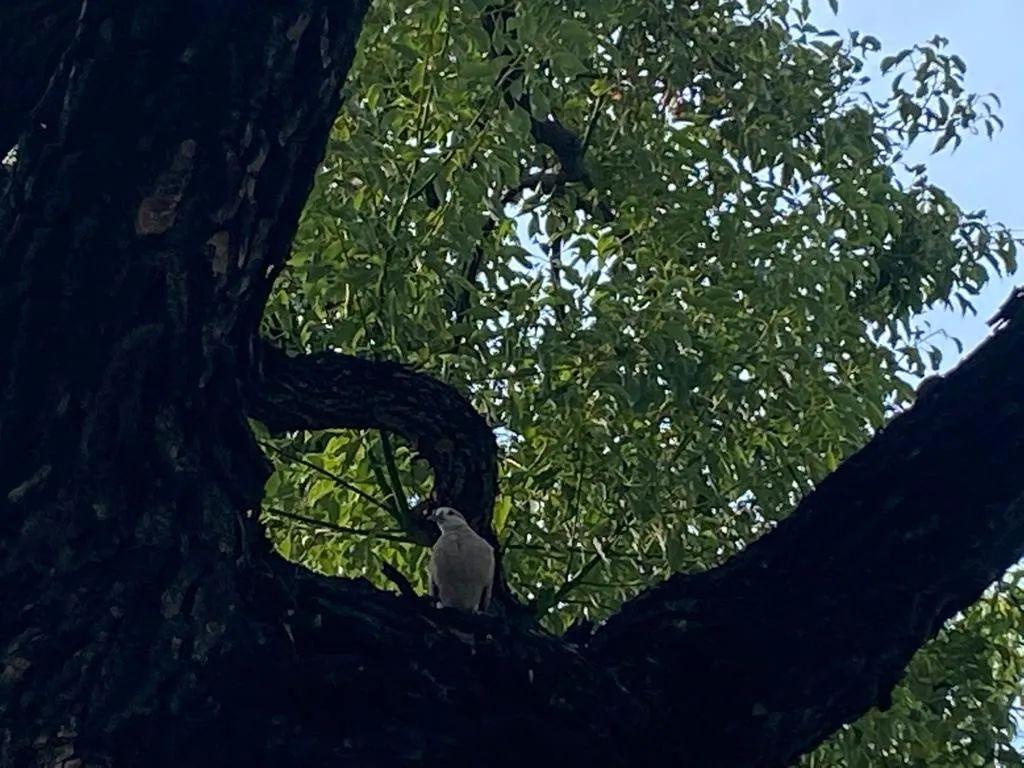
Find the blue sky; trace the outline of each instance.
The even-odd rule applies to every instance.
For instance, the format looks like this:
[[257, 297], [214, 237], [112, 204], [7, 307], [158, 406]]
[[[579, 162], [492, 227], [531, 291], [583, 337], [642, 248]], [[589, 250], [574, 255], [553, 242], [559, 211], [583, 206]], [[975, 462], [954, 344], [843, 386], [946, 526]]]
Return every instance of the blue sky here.
[[[1019, 185], [1024, 173], [1024, 60], [1020, 30], [1024, 28], [1024, 0], [839, 0], [839, 16], [833, 15], [826, 0], [812, 0], [815, 25], [843, 32], [853, 29], [876, 36], [883, 44], [883, 53], [893, 53], [939, 34], [949, 40], [948, 52], [959, 54], [967, 64], [966, 87], [975, 92], [995, 92], [1002, 101], [1001, 117], [1006, 127], [990, 141], [983, 136], [967, 137], [956, 152], [929, 156], [930, 147], [922, 144], [910, 158], [927, 163], [931, 180], [946, 190], [966, 210], [985, 209], [991, 219], [1008, 225], [1016, 236], [1024, 237], [1024, 198]], [[992, 280], [974, 302], [979, 314], [962, 317], [959, 312], [936, 308], [924, 316], [935, 329], [942, 329], [964, 342], [964, 355], [989, 333], [986, 323], [1015, 285], [1024, 283], [1024, 271], [1019, 270], [1015, 276]], [[951, 368], [961, 357], [952, 343], [937, 343], [944, 353], [942, 369]]]

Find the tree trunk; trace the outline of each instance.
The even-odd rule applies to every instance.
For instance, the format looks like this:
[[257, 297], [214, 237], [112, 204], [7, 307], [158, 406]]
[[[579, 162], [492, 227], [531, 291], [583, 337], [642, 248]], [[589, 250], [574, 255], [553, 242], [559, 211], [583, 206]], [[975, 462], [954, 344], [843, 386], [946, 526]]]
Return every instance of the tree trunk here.
[[[365, 8], [362, 2], [217, 3], [168, 1], [86, 3], [46, 90], [14, 105], [34, 109], [20, 142], [16, 167], [0, 211], [0, 305], [3, 402], [0, 407], [0, 577], [2, 672], [0, 762], [10, 766], [61, 765], [73, 756], [90, 765], [220, 765], [273, 754], [252, 732], [283, 742], [267, 715], [287, 698], [272, 670], [287, 661], [293, 643], [280, 619], [282, 596], [259, 585], [267, 579], [265, 547], [251, 514], [259, 505], [268, 466], [248, 430], [241, 383], [247, 379], [262, 302], [289, 246], [337, 108]], [[31, 39], [35, 30], [4, 28], [5, 38]], [[22, 3], [23, 19], [35, 19], [29, 3]]]
[[[268, 468], [246, 424], [251, 414], [275, 429], [373, 426], [404, 434], [431, 460], [439, 501], [459, 504], [486, 536], [496, 487], [493, 437], [463, 398], [442, 384], [397, 366], [332, 355], [290, 357], [259, 342], [257, 319], [284, 258], [326, 142], [365, 9], [363, 0], [88, 2], [75, 22], [60, 2], [16, 0], [0, 19], [27, 25], [53, 13], [46, 55], [30, 60], [25, 46], [0, 45], [0, 88], [20, 88], [0, 143], [20, 134], [16, 165], [0, 204], [0, 534], [0, 766], [471, 765], [618, 765], [783, 766], [886, 697], [914, 650], [1024, 552], [1024, 479], [1017, 466], [1024, 444], [1024, 297], [1008, 304], [995, 338], [809, 495], [790, 519], [720, 569], [671, 579], [632, 602], [602, 628], [557, 639], [517, 620], [510, 595], [500, 616], [467, 616], [377, 591], [363, 581], [321, 578], [271, 553], [255, 516]], [[33, 27], [10, 27], [4, 35], [27, 40]]]

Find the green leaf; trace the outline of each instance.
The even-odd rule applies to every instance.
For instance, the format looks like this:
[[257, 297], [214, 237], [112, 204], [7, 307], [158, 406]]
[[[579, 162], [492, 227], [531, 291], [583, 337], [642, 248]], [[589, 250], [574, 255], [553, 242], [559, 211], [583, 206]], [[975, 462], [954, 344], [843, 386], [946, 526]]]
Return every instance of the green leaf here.
[[503, 531], [505, 527], [511, 507], [511, 499], [508, 497], [501, 497], [496, 501], [493, 520], [493, 524], [495, 532], [500, 535]]
[[557, 75], [561, 77], [570, 78], [580, 74], [586, 71], [586, 67], [583, 63], [577, 56], [570, 52], [565, 50], [556, 50], [551, 53], [551, 59]]

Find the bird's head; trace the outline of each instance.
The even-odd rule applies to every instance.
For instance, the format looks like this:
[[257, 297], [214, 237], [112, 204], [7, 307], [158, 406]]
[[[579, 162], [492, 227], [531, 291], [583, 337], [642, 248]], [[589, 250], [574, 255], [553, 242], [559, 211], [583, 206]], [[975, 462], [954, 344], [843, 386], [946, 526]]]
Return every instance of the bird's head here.
[[437, 507], [430, 516], [442, 531], [451, 530], [461, 527], [467, 526], [467, 522], [461, 512], [451, 507]]

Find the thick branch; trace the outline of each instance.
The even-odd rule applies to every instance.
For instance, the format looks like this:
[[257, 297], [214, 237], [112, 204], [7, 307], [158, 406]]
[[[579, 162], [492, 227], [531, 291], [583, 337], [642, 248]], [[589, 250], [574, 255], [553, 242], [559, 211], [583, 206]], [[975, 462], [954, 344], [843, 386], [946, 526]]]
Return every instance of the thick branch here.
[[378, 428], [402, 436], [431, 464], [435, 478], [434, 498], [437, 503], [453, 506], [464, 512], [474, 528], [495, 542], [490, 523], [497, 486], [496, 439], [486, 422], [462, 395], [447, 384], [393, 362], [372, 361], [332, 352], [292, 357], [266, 344], [263, 349], [261, 371], [253, 392], [251, 414], [274, 432], [336, 428], [359, 429]]
[[[340, 86], [351, 62], [365, 4], [340, 2], [188, 4], [154, 0], [146, 3], [86, 4], [75, 32], [19, 146], [17, 164], [0, 210], [0, 254], [5, 276], [0, 283], [0, 322], [10, 331], [0, 342], [0, 368], [8, 378], [0, 413], [0, 466], [14, 474], [22, 470], [26, 445], [38, 444], [38, 415], [64, 412], [66, 404], [115, 397], [110, 390], [124, 385], [126, 372], [109, 373], [115, 363], [140, 376], [137, 363], [124, 363], [145, 346], [158, 347], [177, 364], [167, 388], [198, 385], [207, 394], [219, 386], [227, 399], [241, 374], [275, 268], [284, 260], [340, 101]], [[73, 361], [75, 389], [50, 389], [53, 359]], [[111, 449], [126, 450], [125, 441], [102, 428], [110, 414], [90, 412], [89, 439], [110, 439]], [[133, 420], [126, 417], [125, 431], [137, 431]]]
[[[424, 644], [423, 651], [407, 646], [413, 659], [454, 642], [441, 639], [458, 627], [459, 638], [501, 637], [495, 645], [484, 644], [500, 682], [482, 721], [445, 723], [443, 734], [477, 757], [483, 748], [476, 736], [480, 724], [521, 712], [523, 725], [544, 734], [534, 745], [548, 747], [565, 736], [579, 743], [581, 723], [610, 725], [607, 712], [619, 732], [597, 752], [585, 749], [590, 765], [616, 765], [630, 755], [636, 762], [780, 768], [877, 703], [882, 705], [914, 652], [950, 617], [969, 604], [1024, 552], [1024, 478], [1018, 468], [1024, 438], [1024, 319], [1007, 309], [997, 336], [810, 494], [788, 520], [724, 566], [703, 574], [677, 576], [632, 602], [583, 644], [582, 651], [479, 619], [431, 618], [420, 607], [390, 608], [382, 598], [359, 598], [357, 608], [348, 587], [318, 581], [309, 588], [339, 592], [314, 603], [335, 605], [298, 634], [302, 648], [319, 653], [311, 679], [339, 695], [349, 683], [347, 652], [353, 610], [362, 615], [372, 636]], [[404, 690], [418, 690], [433, 706], [449, 697], [423, 688], [437, 684], [481, 705], [476, 653], [440, 659], [428, 671], [389, 668], [389, 679]], [[577, 721], [555, 723], [565, 711], [576, 712]], [[543, 669], [542, 691], [528, 670]], [[382, 650], [380, 646], [362, 660], [372, 665]], [[330, 618], [339, 609], [345, 620]]]
[[720, 568], [703, 574], [677, 576], [632, 602], [597, 634], [591, 646], [594, 662], [612, 667], [622, 682], [676, 724], [679, 742], [670, 749], [703, 765], [783, 766], [874, 705], [886, 706], [891, 691], [914, 652], [1024, 554], [1024, 351], [1024, 318], [1004, 315], [1006, 327], [828, 478], [776, 529]]
[[288, 563], [275, 561], [273, 582], [254, 585], [262, 607], [278, 600], [283, 587], [291, 610], [294, 653], [282, 670], [289, 693], [273, 703], [281, 714], [271, 718], [262, 755], [286, 758], [279, 764], [310, 765], [335, 764], [349, 766], [520, 766], [524, 764], [602, 767], [644, 765], [638, 734], [644, 733], [646, 710], [606, 672], [589, 664], [580, 649], [536, 630], [525, 630], [503, 619], [429, 607], [428, 600], [387, 594], [370, 588], [365, 582], [323, 578]]

